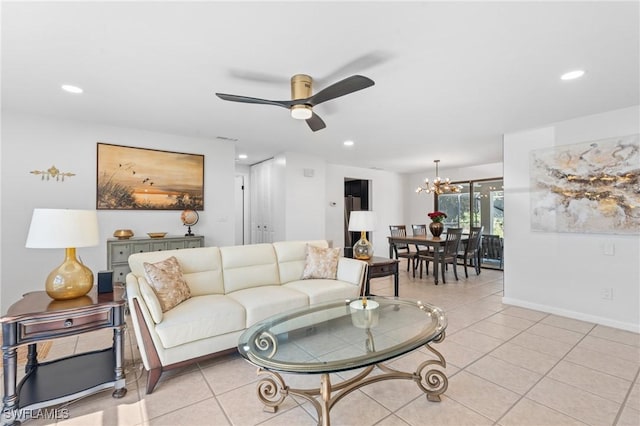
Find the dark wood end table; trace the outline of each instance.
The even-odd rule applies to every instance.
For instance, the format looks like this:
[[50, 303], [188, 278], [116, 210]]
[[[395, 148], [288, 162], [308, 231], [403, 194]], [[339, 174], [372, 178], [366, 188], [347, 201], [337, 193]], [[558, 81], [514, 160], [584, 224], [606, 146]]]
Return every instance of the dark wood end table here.
[[370, 296], [370, 280], [373, 278], [385, 277], [393, 275], [394, 277], [394, 296], [399, 297], [399, 273], [398, 268], [399, 260], [374, 256], [366, 262], [368, 263], [367, 274], [365, 285], [364, 295]]
[[[95, 286], [89, 294], [72, 300], [58, 301], [52, 299], [43, 291], [26, 293], [21, 300], [12, 305], [0, 321], [2, 325], [3, 378], [4, 390], [2, 417], [4, 422], [15, 424], [29, 418], [30, 413], [41, 408], [58, 404], [113, 387], [113, 398], [122, 398], [126, 394], [124, 369], [125, 291], [124, 287], [115, 287], [112, 293], [98, 294]], [[105, 349], [70, 356], [47, 362], [38, 363], [36, 344], [43, 341], [90, 332], [105, 328], [113, 328], [113, 345]], [[17, 385], [17, 347], [28, 344], [28, 352], [24, 378]]]

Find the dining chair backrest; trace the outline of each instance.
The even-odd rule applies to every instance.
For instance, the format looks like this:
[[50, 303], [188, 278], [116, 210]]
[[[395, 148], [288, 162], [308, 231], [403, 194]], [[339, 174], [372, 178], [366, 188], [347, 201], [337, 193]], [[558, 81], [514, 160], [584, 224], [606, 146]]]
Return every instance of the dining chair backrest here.
[[423, 236], [427, 235], [427, 225], [425, 224], [412, 224], [412, 230], [413, 236]]
[[[404, 225], [390, 225], [389, 227], [390, 231], [390, 235], [393, 237], [406, 237], [407, 235], [406, 230], [406, 226]], [[408, 244], [404, 243], [396, 243], [394, 248], [398, 249], [409, 250], [409, 248]]]
[[390, 225], [389, 227], [391, 236], [394, 237], [406, 237], [406, 226], [404, 225]]
[[483, 226], [478, 227], [471, 227], [468, 242], [466, 248], [466, 253], [474, 253], [478, 251], [481, 245]]
[[447, 230], [446, 239], [444, 247], [444, 253], [445, 257], [451, 255], [456, 256], [458, 251], [459, 244], [462, 236], [463, 228], [448, 228]]

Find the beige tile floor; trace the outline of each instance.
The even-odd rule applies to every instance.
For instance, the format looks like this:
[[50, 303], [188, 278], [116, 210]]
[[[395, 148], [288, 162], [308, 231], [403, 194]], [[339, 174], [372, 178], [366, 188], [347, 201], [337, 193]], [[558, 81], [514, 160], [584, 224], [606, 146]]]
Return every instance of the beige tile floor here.
[[[415, 383], [408, 381], [388, 381], [372, 384], [350, 394], [336, 404], [331, 412], [332, 425], [502, 425], [594, 425], [640, 425], [640, 335], [620, 330], [502, 304], [502, 272], [487, 270], [456, 282], [451, 275], [447, 284], [434, 286], [431, 278], [415, 279], [401, 268], [400, 296], [427, 301], [447, 310], [449, 324], [445, 341], [435, 347], [446, 357], [449, 386], [440, 403], [428, 402]], [[110, 392], [102, 392], [67, 405], [70, 417], [57, 423], [61, 425], [289, 425], [316, 425], [316, 415], [309, 402], [288, 397], [276, 414], [264, 412], [256, 396], [256, 369], [237, 355], [228, 355], [165, 375], [152, 395], [145, 395], [146, 372], [141, 371], [134, 335], [128, 332], [126, 349], [128, 393], [122, 400], [111, 399]], [[78, 337], [56, 340], [48, 358], [109, 346], [111, 333], [97, 332]], [[428, 351], [418, 350], [396, 360], [392, 366], [409, 372], [427, 357]], [[285, 376], [291, 387], [317, 386], [317, 376]], [[372, 281], [372, 292], [380, 295], [391, 294], [391, 278], [381, 278]], [[42, 420], [31, 420], [29, 425], [52, 424]]]

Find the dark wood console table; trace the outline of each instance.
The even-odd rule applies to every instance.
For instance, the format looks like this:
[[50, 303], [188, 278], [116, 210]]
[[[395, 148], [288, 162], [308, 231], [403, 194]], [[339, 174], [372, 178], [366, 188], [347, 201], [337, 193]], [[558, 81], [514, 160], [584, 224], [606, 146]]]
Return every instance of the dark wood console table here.
[[[64, 301], [53, 300], [43, 291], [26, 293], [21, 300], [12, 305], [0, 321], [2, 325], [3, 380], [4, 390], [2, 417], [4, 422], [15, 424], [29, 418], [29, 412], [68, 401], [113, 387], [112, 397], [121, 399], [126, 393], [123, 363], [124, 358], [125, 304], [125, 289], [117, 285], [112, 293], [97, 294], [96, 288], [83, 297]], [[106, 349], [74, 355], [42, 363], [38, 363], [36, 344], [43, 341], [95, 331], [104, 328], [112, 328], [114, 332], [113, 345]], [[28, 344], [28, 352], [24, 378], [17, 385], [17, 347]]]

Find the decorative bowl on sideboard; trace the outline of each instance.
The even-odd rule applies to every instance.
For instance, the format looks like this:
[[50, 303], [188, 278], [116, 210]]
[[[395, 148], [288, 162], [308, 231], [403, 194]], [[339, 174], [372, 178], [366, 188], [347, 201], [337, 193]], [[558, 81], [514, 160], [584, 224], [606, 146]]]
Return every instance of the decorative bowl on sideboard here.
[[119, 239], [128, 239], [135, 235], [134, 234], [132, 230], [128, 229], [119, 229], [114, 232], [113, 236]]
[[166, 236], [167, 232], [151, 232], [146, 234], [151, 238], [162, 238]]

